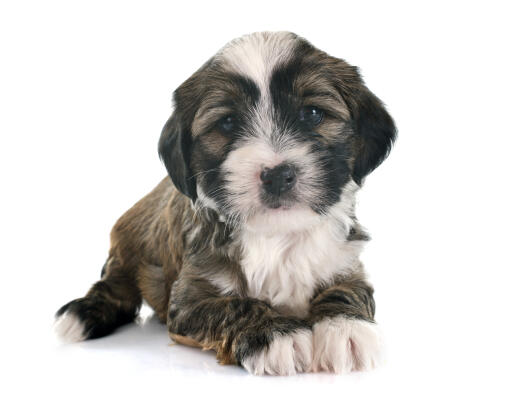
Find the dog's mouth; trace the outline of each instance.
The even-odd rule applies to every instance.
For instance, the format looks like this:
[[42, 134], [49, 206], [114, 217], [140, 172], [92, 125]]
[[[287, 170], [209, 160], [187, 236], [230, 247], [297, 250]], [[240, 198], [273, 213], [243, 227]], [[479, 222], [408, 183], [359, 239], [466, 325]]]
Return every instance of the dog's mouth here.
[[279, 211], [279, 210], [284, 211], [290, 210], [297, 205], [295, 198], [287, 195], [286, 197], [277, 197], [272, 195], [264, 194], [264, 192], [261, 196], [261, 200], [262, 204], [265, 208], [265, 209]]

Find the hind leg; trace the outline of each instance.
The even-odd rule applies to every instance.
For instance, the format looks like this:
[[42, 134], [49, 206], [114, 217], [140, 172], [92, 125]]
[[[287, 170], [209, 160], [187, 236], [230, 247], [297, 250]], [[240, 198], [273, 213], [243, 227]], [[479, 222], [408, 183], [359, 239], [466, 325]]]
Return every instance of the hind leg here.
[[62, 339], [69, 342], [74, 342], [102, 337], [111, 333], [118, 327], [134, 320], [138, 313], [142, 300], [135, 278], [135, 269], [125, 267], [119, 264], [115, 257], [110, 257], [105, 265], [101, 274], [101, 280], [94, 284], [85, 296], [71, 301], [60, 308], [56, 314], [55, 330]]

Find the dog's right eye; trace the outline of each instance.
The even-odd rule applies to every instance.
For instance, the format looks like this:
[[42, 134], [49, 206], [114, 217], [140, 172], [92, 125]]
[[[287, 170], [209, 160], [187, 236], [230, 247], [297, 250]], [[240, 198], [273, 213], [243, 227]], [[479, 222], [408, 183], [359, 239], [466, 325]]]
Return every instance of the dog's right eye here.
[[217, 124], [220, 130], [225, 133], [231, 133], [236, 127], [236, 120], [233, 116], [229, 115], [230, 116], [226, 116], [219, 120]]

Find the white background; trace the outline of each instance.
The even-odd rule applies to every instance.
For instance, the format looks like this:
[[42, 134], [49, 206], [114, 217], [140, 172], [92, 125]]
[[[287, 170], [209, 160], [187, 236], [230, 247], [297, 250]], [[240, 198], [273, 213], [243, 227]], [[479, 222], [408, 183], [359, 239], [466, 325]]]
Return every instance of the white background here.
[[[0, 41], [1, 311], [1, 401], [135, 401], [233, 401], [320, 401], [510, 401], [510, 235], [510, 73], [509, 15], [502, 2], [345, 2], [255, 1], [245, 2], [62, 1], [0, 2]], [[101, 340], [66, 346], [58, 345], [51, 330], [52, 315], [64, 302], [83, 295], [98, 277], [108, 249], [108, 234], [115, 220], [166, 174], [155, 152], [159, 133], [171, 110], [171, 92], [227, 41], [243, 34], [263, 30], [291, 30], [310, 40], [314, 45], [361, 67], [369, 87], [386, 103], [399, 128], [399, 139], [389, 159], [369, 178], [359, 196], [358, 216], [374, 237], [363, 257], [376, 290], [377, 316], [387, 343], [385, 365], [373, 372], [343, 376], [316, 374], [286, 378], [252, 377], [239, 368], [217, 366], [213, 354], [181, 346], [170, 346], [165, 328], [144, 310], [144, 319]]]

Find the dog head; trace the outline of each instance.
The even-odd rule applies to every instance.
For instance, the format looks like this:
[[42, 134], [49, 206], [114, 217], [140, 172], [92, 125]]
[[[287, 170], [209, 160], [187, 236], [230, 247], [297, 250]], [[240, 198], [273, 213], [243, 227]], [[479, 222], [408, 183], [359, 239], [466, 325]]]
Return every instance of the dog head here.
[[361, 185], [365, 177], [386, 158], [396, 135], [394, 123], [380, 100], [367, 89], [356, 68], [315, 48], [305, 40], [290, 32], [252, 34], [233, 41], [224, 47], [174, 92], [174, 111], [164, 127], [159, 144], [159, 153], [175, 186], [185, 195], [235, 222], [246, 222], [255, 217], [285, 217], [289, 221], [298, 211], [311, 216], [322, 216], [343, 199], [343, 192], [354, 183]]

